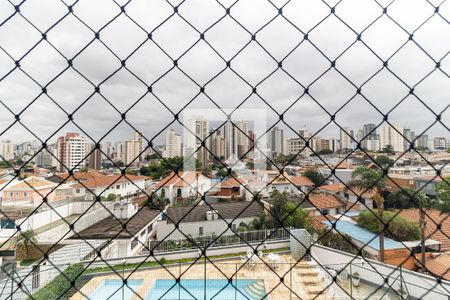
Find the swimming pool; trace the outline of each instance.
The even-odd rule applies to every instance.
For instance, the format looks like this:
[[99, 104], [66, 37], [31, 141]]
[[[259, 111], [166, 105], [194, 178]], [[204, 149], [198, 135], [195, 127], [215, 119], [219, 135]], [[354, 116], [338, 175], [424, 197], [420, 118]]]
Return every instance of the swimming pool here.
[[137, 290], [142, 284], [143, 280], [140, 279], [136, 280], [128, 280], [127, 285], [123, 285], [123, 281], [116, 279], [105, 279], [99, 287], [97, 287], [93, 293], [89, 297], [89, 299], [94, 300], [103, 300], [107, 299], [114, 300], [127, 300], [132, 298]]
[[[216, 279], [208, 279], [206, 282], [206, 299], [211, 300], [246, 300], [267, 299], [263, 280], [248, 280], [250, 279], [233, 280], [233, 285], [228, 282], [228, 280]], [[157, 299], [162, 300], [185, 300], [204, 299], [205, 293], [205, 281], [201, 279], [182, 279], [179, 284], [174, 280], [169, 280], [157, 279], [146, 297], [147, 300], [153, 300]]]

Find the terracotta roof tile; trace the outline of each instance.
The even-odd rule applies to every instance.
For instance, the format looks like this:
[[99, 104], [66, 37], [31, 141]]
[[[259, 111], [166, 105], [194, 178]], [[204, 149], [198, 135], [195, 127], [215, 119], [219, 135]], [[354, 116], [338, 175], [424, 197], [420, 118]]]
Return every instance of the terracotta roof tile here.
[[47, 180], [34, 177], [30, 177], [23, 180], [22, 180], [17, 183], [12, 185], [7, 188], [8, 190], [13, 189], [37, 189], [55, 186], [56, 184]]
[[83, 184], [78, 184], [74, 185], [74, 188], [93, 188], [106, 187], [115, 184], [117, 184], [125, 182], [130, 182], [144, 180], [149, 179], [149, 177], [132, 175], [129, 174], [125, 176], [121, 175], [106, 175], [99, 177], [95, 177], [86, 181], [83, 182]]
[[222, 188], [226, 188], [239, 187], [244, 185], [246, 183], [241, 179], [237, 178], [228, 178], [228, 179], [220, 183], [220, 187]]
[[324, 209], [341, 207], [345, 205], [345, 203], [343, 202], [336, 196], [328, 194], [311, 194], [313, 195], [309, 195], [309, 202], [319, 209]]
[[450, 253], [444, 253], [435, 257], [431, 257], [426, 260], [425, 264], [427, 271], [428, 271], [434, 275], [434, 276], [441, 277], [447, 280], [450, 280]]
[[190, 171], [186, 172], [178, 172], [178, 175], [174, 172], [172, 172], [167, 176], [159, 182], [156, 184], [156, 188], [165, 187], [172, 185], [176, 187], [180, 187], [191, 186], [195, 185], [196, 180], [197, 176], [204, 176], [201, 172], [197, 172]]
[[[346, 187], [344, 184], [340, 183], [334, 183], [336, 184], [324, 185], [319, 188], [323, 190], [336, 193], [346, 191]], [[363, 193], [360, 189], [356, 188], [351, 188], [351, 190], [347, 190], [347, 192], [353, 194], [357, 196], [361, 196], [365, 198], [371, 198], [375, 195], [375, 191], [367, 191]]]
[[[450, 213], [442, 213], [437, 210], [427, 210], [426, 213], [426, 238], [429, 239], [430, 238], [437, 241], [441, 242], [441, 249], [444, 251], [450, 251]], [[419, 218], [419, 209], [406, 209], [401, 211], [400, 211], [399, 215], [410, 221], [414, 222], [418, 222]], [[440, 224], [441, 229], [439, 231], [436, 226]]]
[[294, 176], [290, 178], [290, 179], [293, 184], [297, 186], [314, 186], [314, 183], [308, 178], [304, 176]]

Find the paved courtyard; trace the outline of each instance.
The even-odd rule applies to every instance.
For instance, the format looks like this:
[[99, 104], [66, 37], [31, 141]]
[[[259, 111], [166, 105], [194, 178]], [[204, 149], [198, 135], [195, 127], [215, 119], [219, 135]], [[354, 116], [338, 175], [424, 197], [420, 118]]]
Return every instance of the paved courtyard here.
[[[237, 280], [243, 279], [262, 280], [265, 291], [268, 300], [289, 299], [351, 299], [343, 292], [334, 283], [331, 289], [319, 274], [318, 270], [312, 267], [310, 263], [305, 261], [297, 262], [289, 255], [282, 255], [280, 263], [276, 264], [275, 269], [266, 258], [259, 263], [251, 265], [243, 265], [240, 260], [215, 261], [213, 266], [209, 261], [206, 265], [206, 278], [210, 279]], [[192, 266], [186, 265], [178, 265], [165, 268], [157, 268], [137, 271], [132, 273], [126, 272], [118, 274], [95, 276], [77, 293], [71, 298], [75, 300], [87, 299], [105, 280], [121, 280], [123, 275], [130, 280], [138, 280], [142, 281], [130, 298], [134, 300], [147, 298], [150, 290], [154, 285], [157, 279], [175, 279], [181, 276], [181, 280], [190, 279], [198, 279], [203, 280], [205, 275], [205, 261], [199, 261]], [[375, 289], [361, 283], [358, 288], [352, 287], [353, 298], [364, 299]], [[377, 299], [381, 298], [383, 292], [379, 291], [369, 298]], [[349, 292], [350, 288], [349, 282], [340, 284]], [[110, 295], [105, 295], [106, 300]]]

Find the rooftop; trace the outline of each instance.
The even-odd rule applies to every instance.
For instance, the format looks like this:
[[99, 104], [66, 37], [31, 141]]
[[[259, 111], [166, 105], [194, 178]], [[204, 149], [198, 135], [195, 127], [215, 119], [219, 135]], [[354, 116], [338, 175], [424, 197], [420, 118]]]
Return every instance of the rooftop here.
[[[347, 221], [338, 220], [334, 222], [336, 225], [336, 230], [343, 234], [349, 235], [353, 239], [357, 240], [362, 243], [378, 251], [379, 249], [379, 240], [378, 235]], [[384, 238], [385, 250], [396, 249], [401, 249], [406, 247], [402, 243], [395, 241], [389, 238]], [[327, 226], [331, 226], [331, 222], [326, 220], [322, 222]]]
[[[153, 220], [159, 216], [161, 212], [158, 210], [145, 207], [129, 219], [119, 219], [113, 216], [108, 217], [83, 230], [77, 235], [73, 236], [72, 239], [94, 240], [99, 239], [107, 239], [111, 238], [122, 239], [127, 239], [132, 237], [135, 235]], [[122, 227], [126, 222], [126, 230]]]
[[173, 172], [171, 172], [171, 173], [156, 184], [156, 188], [165, 187], [171, 186], [172, 185], [176, 187], [180, 187], [193, 186], [195, 183], [197, 178], [201, 176], [206, 176], [199, 172], [188, 171], [186, 172], [181, 171], [177, 173]]
[[95, 177], [85, 181], [81, 184], [79, 183], [74, 186], [76, 188], [94, 188], [105, 187], [125, 182], [131, 182], [149, 179], [149, 177], [143, 176], [139, 176], [128, 174], [126, 175], [107, 175]]
[[[426, 239], [432, 239], [441, 242], [441, 249], [445, 251], [450, 251], [450, 218], [448, 213], [443, 213], [437, 210], [426, 210]], [[419, 218], [419, 209], [405, 209], [400, 211], [399, 215], [410, 221], [418, 223]], [[440, 226], [440, 229], [437, 227]]]
[[207, 205], [188, 206], [176, 207], [170, 207], [167, 209], [168, 223], [189, 222], [193, 222], [206, 221], [206, 212], [213, 210], [217, 211], [220, 219], [228, 219], [252, 217], [257, 217], [263, 213], [263, 205], [256, 202], [229, 202], [227, 203], [218, 203]]

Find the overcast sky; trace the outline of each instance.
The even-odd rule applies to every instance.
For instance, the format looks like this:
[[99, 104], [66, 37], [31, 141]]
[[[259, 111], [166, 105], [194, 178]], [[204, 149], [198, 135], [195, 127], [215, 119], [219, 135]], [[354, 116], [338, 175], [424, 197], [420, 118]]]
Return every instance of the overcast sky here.
[[[0, 134], [0, 138], [19, 142], [36, 139], [18, 123], [5, 132], [14, 121], [14, 116], [5, 106], [16, 115], [36, 99], [21, 115], [21, 121], [40, 138], [45, 140], [67, 121], [67, 113], [72, 113], [94, 92], [94, 86], [102, 82], [99, 94], [93, 95], [74, 115], [74, 121], [94, 139], [99, 139], [120, 121], [120, 112], [128, 110], [126, 119], [150, 140], [174, 120], [173, 113], [177, 113], [200, 92], [199, 85], [205, 85], [205, 95], [199, 94], [187, 108], [216, 108], [212, 101], [224, 108], [235, 108], [248, 97], [242, 108], [268, 108], [268, 125], [277, 121], [278, 117], [261, 99], [280, 112], [293, 105], [284, 115], [284, 120], [295, 129], [305, 127], [314, 133], [329, 121], [328, 113], [336, 115], [336, 122], [345, 127], [359, 128], [366, 123], [382, 123], [382, 117], [364, 98], [356, 94], [356, 85], [381, 112], [387, 112], [409, 93], [409, 88], [398, 79], [404, 81], [429, 108], [442, 115], [442, 122], [450, 128], [450, 25], [450, 1], [444, 2], [436, 15], [434, 7], [424, 0], [398, 0], [389, 5], [387, 12], [404, 30], [384, 15], [366, 30], [368, 25], [382, 15], [382, 9], [374, 0], [343, 0], [335, 7], [335, 16], [329, 10], [338, 1], [327, 1], [329, 6], [320, 1], [272, 1], [278, 7], [283, 7], [282, 14], [268, 1], [240, 0], [233, 5], [233, 1], [187, 0], [180, 4], [177, 15], [166, 1], [131, 0], [125, 9], [127, 15], [121, 14], [119, 5], [109, 0], [80, 0], [73, 8], [73, 14], [69, 14], [47, 33], [48, 42], [42, 40], [39, 30], [46, 31], [68, 12], [68, 7], [58, 0], [28, 0], [20, 8], [21, 14], [34, 24], [35, 28], [17, 13], [5, 22], [14, 12], [14, 6], [6, 0], [0, 0]], [[389, 115], [389, 119], [421, 133], [436, 117], [411, 94]], [[114, 141], [130, 138], [133, 129], [123, 122], [103, 140]], [[449, 130], [438, 123], [426, 133], [432, 136], [449, 136]], [[338, 127], [333, 123], [318, 135], [338, 137]], [[55, 135], [69, 131], [81, 131], [70, 122]], [[92, 41], [95, 33], [85, 25], [100, 33], [100, 40], [113, 51], [115, 56], [98, 40]], [[63, 112], [48, 96], [42, 94], [39, 84], [47, 87], [48, 95], [67, 112]], [[73, 60], [73, 66], [54, 80], [68, 65], [67, 59], [72, 58], [83, 49]], [[14, 67], [14, 61], [24, 56], [18, 69], [7, 75]], [[298, 99], [304, 92], [302, 85], [309, 88], [310, 94]], [[381, 59], [389, 59], [388, 70], [384, 68]], [[119, 63], [130, 55], [124, 69]], [[225, 8], [231, 5], [230, 16], [225, 16]], [[152, 85], [153, 95], [147, 93], [147, 85]], [[390, 1], [379, 0], [380, 5], [387, 6]], [[257, 95], [252, 95], [252, 86], [257, 86]], [[308, 39], [297, 46], [304, 38], [303, 33], [308, 33]], [[42, 41], [32, 51], [25, 55], [38, 41]], [[105, 78], [120, 69], [116, 74], [103, 83]], [[152, 41], [147, 39], [147, 32], [152, 32]], [[190, 22], [197, 30], [188, 25], [180, 16]], [[202, 31], [207, 42], [199, 40]], [[429, 0], [436, 6], [443, 1]], [[231, 59], [231, 70], [224, 62]], [[119, 18], [104, 26], [119, 13]], [[178, 66], [174, 68], [173, 59], [178, 59]], [[348, 28], [338, 18], [346, 22], [354, 31]], [[414, 41], [407, 41], [412, 31]], [[336, 69], [329, 67], [336, 59]], [[360, 42], [355, 32], [362, 33]], [[116, 109], [105, 101], [102, 96], [110, 101]], [[257, 41], [250, 41], [255, 32]], [[440, 69], [435, 69], [436, 62], [440, 62]], [[278, 67], [277, 61], [282, 61], [282, 68]], [[370, 77], [379, 71], [377, 75], [367, 82]], [[352, 101], [340, 109], [352, 97]], [[421, 81], [430, 72], [429, 78]], [[141, 97], [136, 105], [129, 109]]]

